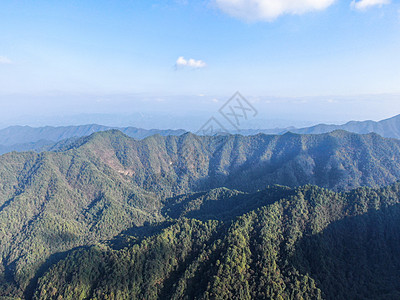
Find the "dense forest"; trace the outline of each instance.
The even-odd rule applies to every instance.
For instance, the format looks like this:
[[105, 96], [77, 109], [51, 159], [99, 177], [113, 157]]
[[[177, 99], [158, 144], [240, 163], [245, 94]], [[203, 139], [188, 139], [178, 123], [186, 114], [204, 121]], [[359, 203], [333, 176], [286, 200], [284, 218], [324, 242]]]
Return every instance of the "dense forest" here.
[[286, 134], [279, 136], [268, 135], [199, 137], [189, 133], [179, 136], [152, 136], [139, 141], [114, 130], [68, 141], [49, 152], [8, 153], [0, 157], [0, 296], [27, 299], [180, 299], [185, 298], [240, 299], [364, 299], [399, 298], [399, 264], [395, 253], [399, 252], [399, 184], [395, 183], [400, 177], [400, 142], [373, 134], [359, 135], [341, 131], [319, 135]]
[[[222, 190], [212, 191], [206, 196], [200, 196], [197, 207], [190, 205], [193, 218], [169, 219], [170, 225], [154, 236], [141, 239], [132, 235], [118, 237], [113, 241], [74, 251], [68, 254], [66, 258], [49, 269], [38, 281], [34, 299], [352, 299], [400, 299], [400, 257], [395, 253], [400, 253], [400, 183], [387, 188], [375, 190], [364, 188], [340, 194], [313, 186], [307, 186], [293, 190], [283, 187], [274, 187], [251, 195], [240, 194], [242, 202], [249, 199], [254, 209], [241, 215], [236, 206], [238, 193]], [[206, 203], [224, 201], [228, 211], [214, 210], [214, 215], [206, 220], [210, 206]], [[200, 215], [204, 221], [195, 220], [196, 215]], [[280, 194], [283, 199], [271, 201]]]

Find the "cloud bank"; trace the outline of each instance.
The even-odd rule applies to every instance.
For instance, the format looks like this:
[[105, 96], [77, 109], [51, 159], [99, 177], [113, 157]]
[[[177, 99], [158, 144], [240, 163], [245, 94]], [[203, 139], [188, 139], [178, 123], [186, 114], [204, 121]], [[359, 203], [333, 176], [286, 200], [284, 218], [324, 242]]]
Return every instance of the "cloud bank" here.
[[189, 59], [188, 60], [181, 56], [181, 57], [178, 58], [175, 65], [177, 68], [181, 67], [185, 67], [195, 69], [203, 68], [207, 65], [206, 64], [205, 62], [201, 60]]
[[[324, 10], [333, 4], [336, 0], [215, 0], [218, 7], [224, 12], [234, 17], [248, 21], [272, 21], [281, 15], [288, 14], [300, 15], [308, 12]], [[380, 1], [378, 0], [361, 0], [364, 1]]]
[[365, 10], [373, 6], [379, 6], [383, 5], [390, 4], [390, 0], [363, 0], [357, 1], [353, 0], [351, 4], [352, 7], [358, 10]]
[[12, 64], [12, 61], [8, 58], [4, 56], [0, 56], [0, 64]]

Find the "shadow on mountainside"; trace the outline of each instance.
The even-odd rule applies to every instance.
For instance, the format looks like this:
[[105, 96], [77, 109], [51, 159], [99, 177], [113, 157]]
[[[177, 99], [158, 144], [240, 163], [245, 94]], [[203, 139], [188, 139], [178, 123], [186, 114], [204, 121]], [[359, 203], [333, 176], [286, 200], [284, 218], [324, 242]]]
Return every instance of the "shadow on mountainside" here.
[[292, 264], [303, 274], [307, 274], [314, 279], [326, 299], [400, 299], [400, 204], [388, 207], [362, 215], [346, 218], [333, 223], [319, 234], [303, 237], [295, 247], [296, 251], [292, 257]]

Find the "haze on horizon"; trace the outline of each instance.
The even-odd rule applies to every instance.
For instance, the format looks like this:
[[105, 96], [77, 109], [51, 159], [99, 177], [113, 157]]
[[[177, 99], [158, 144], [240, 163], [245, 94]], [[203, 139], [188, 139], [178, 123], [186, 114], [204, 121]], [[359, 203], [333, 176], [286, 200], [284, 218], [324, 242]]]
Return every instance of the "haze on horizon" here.
[[[113, 1], [74, 1], [51, 3], [44, 1], [5, 1], [0, 2], [0, 96], [0, 127], [11, 125], [61, 125], [96, 122], [111, 125], [137, 126], [150, 115], [154, 118], [143, 127], [176, 128], [180, 127], [189, 129], [218, 110], [234, 92], [239, 91], [258, 109], [260, 121], [246, 126], [298, 126], [321, 122], [345, 122], [351, 120], [379, 120], [400, 114], [400, 3], [387, 0], [318, 0], [313, 1], [261, 0], [225, 0]], [[113, 116], [122, 124], [112, 120]]]

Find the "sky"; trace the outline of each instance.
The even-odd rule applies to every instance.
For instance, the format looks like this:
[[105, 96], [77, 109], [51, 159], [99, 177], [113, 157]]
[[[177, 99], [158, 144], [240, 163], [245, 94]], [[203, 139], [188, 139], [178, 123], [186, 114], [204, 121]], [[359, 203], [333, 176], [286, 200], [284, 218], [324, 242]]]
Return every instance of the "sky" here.
[[[125, 116], [125, 125], [140, 126], [141, 118], [129, 119], [139, 113], [158, 117], [158, 121], [143, 127], [188, 127], [195, 116], [201, 119], [213, 114], [238, 90], [246, 97], [258, 111], [258, 126], [281, 126], [284, 119], [289, 126], [307, 122], [337, 122], [368, 119], [378, 120], [400, 113], [400, 2], [392, 0], [224, 0], [104, 1], [17, 1], [1, 0], [0, 6], [0, 126], [16, 124], [75, 123], [102, 122], [101, 116], [108, 116], [107, 122], [112, 124], [111, 116]], [[160, 119], [168, 115], [180, 116], [181, 124], [171, 124], [171, 118]]]

